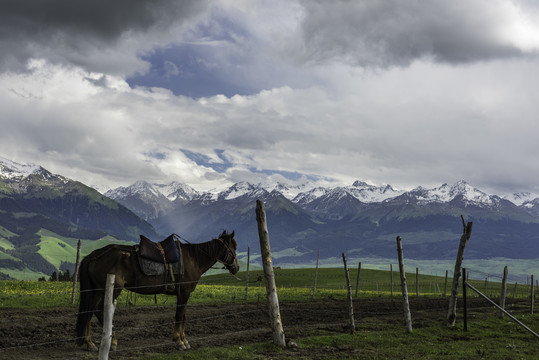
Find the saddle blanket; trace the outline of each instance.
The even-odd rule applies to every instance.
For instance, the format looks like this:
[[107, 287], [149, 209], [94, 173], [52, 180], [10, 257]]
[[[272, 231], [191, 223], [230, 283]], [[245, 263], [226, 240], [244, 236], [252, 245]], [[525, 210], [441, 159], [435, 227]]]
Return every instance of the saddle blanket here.
[[[165, 273], [165, 264], [147, 259], [141, 256], [137, 256], [139, 261], [140, 268], [143, 273], [148, 276], [163, 276]], [[172, 271], [175, 276], [179, 276], [183, 274], [183, 266], [182, 261], [176, 261], [178, 262], [167, 264], [168, 269], [166, 271], [168, 275]]]

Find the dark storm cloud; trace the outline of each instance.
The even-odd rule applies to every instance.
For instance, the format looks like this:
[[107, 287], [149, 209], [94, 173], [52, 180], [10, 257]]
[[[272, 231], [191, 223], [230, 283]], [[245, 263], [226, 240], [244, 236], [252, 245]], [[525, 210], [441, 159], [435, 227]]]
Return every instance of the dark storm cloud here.
[[[0, 70], [22, 70], [27, 60], [33, 57], [38, 58], [43, 57], [56, 62], [82, 62], [84, 57], [92, 58], [95, 51], [106, 53], [118, 51], [119, 45], [132, 37], [153, 30], [165, 30], [174, 23], [180, 23], [204, 9], [207, 3], [203, 1], [147, 0], [117, 0], [113, 1], [103, 0], [35, 0], [31, 1], [3, 0], [0, 4]], [[102, 64], [92, 64], [88, 59], [86, 66], [93, 70], [92, 67], [106, 66]], [[138, 46], [134, 46], [134, 53]], [[122, 51], [127, 50], [120, 46]]]
[[463, 63], [519, 56], [523, 54], [523, 50], [511, 39], [510, 28], [504, 29], [506, 25], [511, 25], [519, 14], [519, 7], [514, 3], [502, 1], [447, 1], [443, 0], [431, 1], [368, 0], [364, 1], [353, 1], [339, 0], [330, 2], [306, 0], [301, 2], [305, 9], [304, 20], [302, 26], [304, 44], [300, 56], [313, 62], [339, 60], [356, 65], [390, 66], [394, 65], [405, 66], [417, 59], [430, 58], [437, 62], [452, 63]]

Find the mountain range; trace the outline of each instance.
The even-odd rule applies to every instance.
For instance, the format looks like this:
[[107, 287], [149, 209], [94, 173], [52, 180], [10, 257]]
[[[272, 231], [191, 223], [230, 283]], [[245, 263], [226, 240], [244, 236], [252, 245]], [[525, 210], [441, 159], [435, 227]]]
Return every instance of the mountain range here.
[[138, 242], [139, 233], [156, 240], [174, 232], [194, 243], [212, 239], [224, 229], [235, 230], [240, 253], [244, 254], [249, 246], [255, 259], [258, 252], [258, 235], [255, 211], [256, 200], [262, 200], [265, 205], [274, 264], [313, 265], [319, 251], [321, 259], [338, 259], [343, 251], [354, 258], [395, 258], [395, 236], [402, 236], [406, 257], [411, 259], [446, 260], [455, 258], [462, 229], [461, 214], [468, 221], [474, 221], [472, 236], [465, 254], [468, 259], [488, 259], [500, 257], [518, 259], [539, 259], [539, 197], [529, 193], [519, 193], [504, 197], [488, 194], [463, 181], [432, 188], [419, 187], [406, 191], [397, 189], [390, 185], [376, 186], [359, 180], [348, 186], [323, 187], [308, 183], [297, 185], [278, 183], [255, 184], [240, 182], [220, 191], [199, 191], [185, 184], [175, 182], [164, 184], [139, 181], [130, 186], [117, 188], [103, 194], [79, 182], [52, 173], [40, 166], [24, 165], [0, 158], [0, 272], [14, 278], [30, 277], [72, 267], [78, 239], [83, 242], [83, 255], [110, 242]]
[[532, 193], [520, 193], [505, 197], [488, 194], [462, 181], [429, 189], [420, 186], [409, 191], [398, 190], [390, 185], [376, 186], [358, 180], [350, 186], [320, 187], [307, 184], [296, 186], [285, 184], [252, 184], [245, 182], [237, 183], [222, 191], [200, 192], [184, 184], [156, 184], [140, 181], [132, 185], [108, 191], [105, 195], [123, 204], [151, 223], [160, 233], [181, 232], [182, 236], [194, 238], [208, 238], [220, 228], [234, 229], [241, 238], [242, 250], [247, 246], [256, 247], [258, 239], [255, 217], [255, 199], [265, 201], [272, 249], [277, 252], [278, 261], [297, 264], [312, 262], [319, 249], [322, 257], [337, 257], [341, 252], [370, 257], [392, 257], [395, 250], [395, 237], [400, 234], [405, 240], [407, 255], [417, 259], [449, 259], [455, 257], [462, 228], [460, 216], [475, 223], [472, 240], [467, 251], [467, 257], [479, 259], [502, 257], [531, 259], [539, 257], [539, 199]]

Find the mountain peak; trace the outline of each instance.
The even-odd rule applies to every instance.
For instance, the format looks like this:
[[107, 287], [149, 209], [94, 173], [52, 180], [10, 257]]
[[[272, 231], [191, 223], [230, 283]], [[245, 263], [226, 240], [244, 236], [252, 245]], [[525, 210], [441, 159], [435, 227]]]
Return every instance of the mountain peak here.
[[23, 178], [33, 174], [46, 171], [49, 175], [49, 172], [40, 166], [32, 164], [22, 164], [0, 157], [0, 177], [9, 179], [18, 178]]

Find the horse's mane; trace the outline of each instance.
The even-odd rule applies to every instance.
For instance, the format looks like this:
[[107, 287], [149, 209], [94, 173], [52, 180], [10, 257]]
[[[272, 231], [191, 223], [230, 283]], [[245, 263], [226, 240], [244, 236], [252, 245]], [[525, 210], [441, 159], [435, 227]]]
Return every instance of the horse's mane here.
[[200, 262], [209, 256], [216, 256], [222, 250], [222, 246], [223, 240], [227, 246], [231, 246], [234, 250], [237, 248], [237, 244], [234, 238], [232, 236], [230, 243], [227, 243], [227, 241], [232, 235], [223, 230], [219, 237], [203, 243], [198, 243], [194, 244], [190, 243], [185, 244], [183, 243], [181, 244], [182, 250], [186, 250], [199, 262]]

